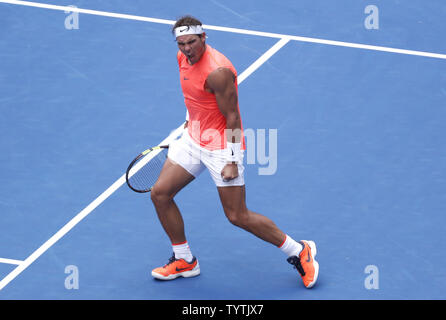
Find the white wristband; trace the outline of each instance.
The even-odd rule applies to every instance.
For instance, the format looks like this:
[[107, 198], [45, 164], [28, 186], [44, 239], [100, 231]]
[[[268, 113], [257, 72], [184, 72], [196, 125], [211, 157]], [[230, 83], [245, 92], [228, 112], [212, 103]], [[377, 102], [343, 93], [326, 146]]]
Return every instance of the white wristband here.
[[187, 109], [186, 113], [186, 117], [185, 120], [188, 121], [189, 121], [189, 114]]
[[227, 160], [230, 162], [240, 163], [241, 161], [241, 143], [235, 143], [227, 142]]

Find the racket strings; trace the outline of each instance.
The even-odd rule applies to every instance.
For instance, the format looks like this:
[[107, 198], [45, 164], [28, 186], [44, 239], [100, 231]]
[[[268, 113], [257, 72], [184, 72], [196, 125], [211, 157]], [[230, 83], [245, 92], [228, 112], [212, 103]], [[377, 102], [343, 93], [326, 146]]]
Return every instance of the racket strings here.
[[[160, 174], [162, 168], [167, 157], [167, 149], [164, 149], [155, 156], [129, 178], [129, 182], [132, 187], [137, 190], [144, 191], [149, 191], [153, 186], [157, 180]], [[143, 160], [145, 157], [140, 158], [134, 165]], [[151, 155], [149, 153], [146, 157]]]

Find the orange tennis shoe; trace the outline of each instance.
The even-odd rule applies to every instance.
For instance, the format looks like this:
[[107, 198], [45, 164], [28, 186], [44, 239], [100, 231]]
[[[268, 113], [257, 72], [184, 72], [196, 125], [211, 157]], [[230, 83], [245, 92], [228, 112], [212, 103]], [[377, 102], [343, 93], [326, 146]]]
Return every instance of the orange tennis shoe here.
[[317, 252], [315, 243], [312, 241], [302, 240], [298, 242], [303, 246], [302, 250], [299, 254], [299, 256], [292, 256], [287, 259], [288, 262], [293, 265], [297, 269], [301, 276], [304, 284], [307, 289], [313, 287], [317, 280], [319, 271], [319, 264], [314, 258]]
[[152, 276], [157, 279], [162, 280], [171, 280], [175, 279], [180, 276], [185, 277], [192, 277], [200, 275], [200, 269], [198, 261], [194, 256], [193, 260], [190, 263], [183, 259], [176, 259], [174, 253], [168, 263], [162, 267], [156, 268], [152, 271]]

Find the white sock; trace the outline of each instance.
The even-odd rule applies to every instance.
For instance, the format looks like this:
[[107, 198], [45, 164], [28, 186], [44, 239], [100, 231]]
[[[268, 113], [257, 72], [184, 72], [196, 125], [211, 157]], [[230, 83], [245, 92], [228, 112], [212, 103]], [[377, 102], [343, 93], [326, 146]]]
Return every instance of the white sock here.
[[303, 247], [300, 243], [297, 242], [287, 235], [286, 236], [285, 240], [283, 243], [279, 248], [288, 256], [292, 256], [294, 255], [299, 256], [299, 253], [302, 251]]
[[185, 242], [176, 244], [172, 244], [173, 251], [176, 259], [183, 259], [187, 261], [187, 262], [191, 262], [193, 258], [190, 248], [187, 241]]

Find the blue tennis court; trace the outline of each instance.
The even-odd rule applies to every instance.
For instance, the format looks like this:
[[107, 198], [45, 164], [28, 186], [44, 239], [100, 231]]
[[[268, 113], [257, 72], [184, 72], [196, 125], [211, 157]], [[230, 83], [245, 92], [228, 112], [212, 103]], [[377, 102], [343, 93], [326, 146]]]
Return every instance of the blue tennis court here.
[[[0, 109], [0, 168], [0, 299], [131, 299], [156, 300], [207, 299], [216, 300], [445, 299], [446, 224], [446, 44], [444, 40], [446, 5], [443, 1], [336, 1], [320, 0], [315, 2], [284, 0], [278, 4], [266, 1], [123, 1], [111, 0], [26, 2], [0, 0]], [[174, 20], [189, 13], [204, 21], [208, 44], [227, 55], [239, 73], [239, 103], [244, 126], [251, 134], [247, 150], [252, 150], [245, 174], [248, 207], [271, 218], [282, 229], [296, 239], [312, 239], [317, 243], [320, 273], [317, 285], [308, 291], [281, 251], [230, 224], [224, 215], [214, 183], [206, 171], [175, 198], [185, 221], [188, 241], [202, 268], [200, 277], [164, 282], [153, 280], [149, 271], [167, 262], [172, 247], [159, 222], [149, 196], [133, 193], [122, 179], [128, 164], [139, 152], [160, 143], [184, 122], [185, 108], [178, 75], [177, 46], [170, 31]]]

